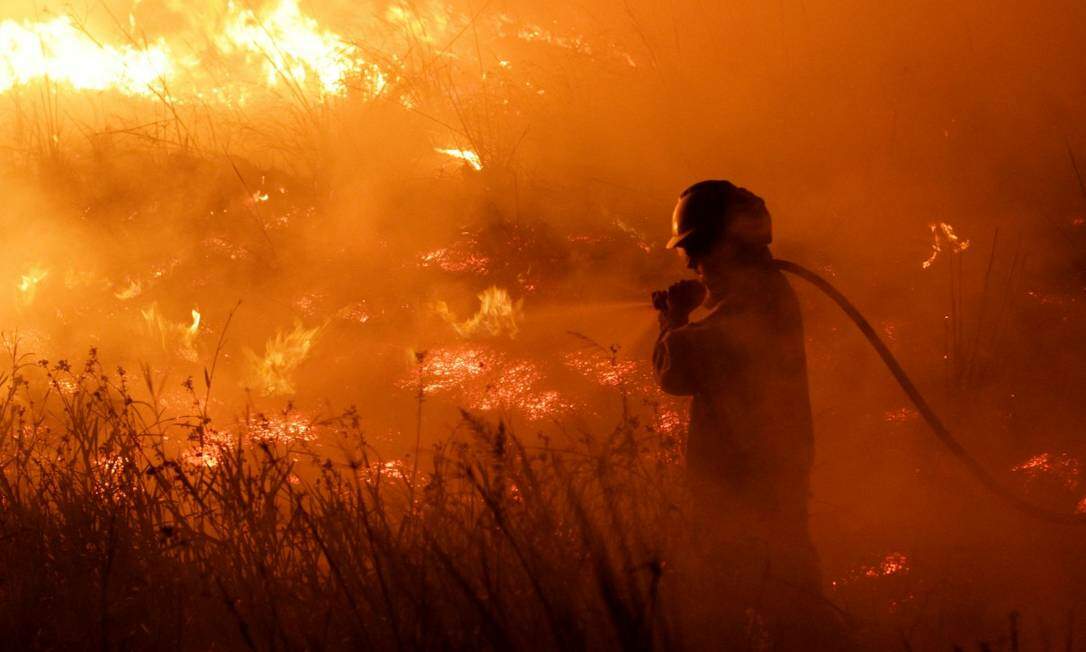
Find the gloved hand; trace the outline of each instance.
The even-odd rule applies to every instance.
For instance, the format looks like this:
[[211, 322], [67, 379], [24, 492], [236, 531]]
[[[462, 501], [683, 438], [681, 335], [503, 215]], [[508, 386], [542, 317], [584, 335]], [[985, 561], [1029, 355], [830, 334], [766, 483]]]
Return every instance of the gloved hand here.
[[672, 285], [665, 291], [654, 292], [652, 297], [654, 307], [661, 312], [660, 319], [662, 325], [673, 327], [685, 325], [689, 320], [689, 314], [704, 302], [707, 296], [707, 290], [701, 282], [694, 280], [683, 280]]

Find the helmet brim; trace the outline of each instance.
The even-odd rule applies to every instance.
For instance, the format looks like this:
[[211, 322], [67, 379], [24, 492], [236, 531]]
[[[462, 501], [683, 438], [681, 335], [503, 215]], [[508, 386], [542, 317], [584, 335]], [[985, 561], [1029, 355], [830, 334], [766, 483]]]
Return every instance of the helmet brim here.
[[666, 249], [674, 249], [682, 246], [684, 243], [694, 232], [693, 230], [688, 230], [688, 231], [674, 235], [668, 242], [666, 245]]

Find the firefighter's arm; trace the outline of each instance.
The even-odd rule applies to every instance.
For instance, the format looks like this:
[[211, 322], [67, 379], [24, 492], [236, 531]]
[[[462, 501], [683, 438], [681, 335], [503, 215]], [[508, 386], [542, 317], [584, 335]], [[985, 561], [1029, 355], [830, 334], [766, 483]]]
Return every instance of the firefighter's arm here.
[[695, 393], [697, 364], [696, 351], [693, 341], [696, 336], [696, 328], [688, 325], [690, 313], [704, 301], [707, 293], [705, 288], [699, 281], [686, 280], [674, 284], [665, 291], [653, 293], [653, 303], [659, 312], [661, 332], [654, 349], [653, 360], [656, 379], [665, 392], [676, 395], [691, 395]]
[[686, 326], [673, 328], [664, 325], [653, 352], [653, 362], [655, 376], [662, 390], [671, 395], [692, 395], [696, 392], [698, 384], [697, 379], [698, 361], [694, 344], [696, 337], [696, 327]]

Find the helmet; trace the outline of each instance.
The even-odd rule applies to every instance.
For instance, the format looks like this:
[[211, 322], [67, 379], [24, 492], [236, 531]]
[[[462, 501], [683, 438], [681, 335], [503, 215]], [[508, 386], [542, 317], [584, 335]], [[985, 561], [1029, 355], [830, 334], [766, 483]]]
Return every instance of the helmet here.
[[688, 188], [681, 194], [672, 217], [672, 237], [667, 244], [668, 249], [697, 247], [703, 249], [708, 248], [719, 237], [730, 236], [751, 247], [764, 247], [772, 242], [771, 218], [763, 200], [751, 192], [724, 180], [709, 180], [700, 182]]

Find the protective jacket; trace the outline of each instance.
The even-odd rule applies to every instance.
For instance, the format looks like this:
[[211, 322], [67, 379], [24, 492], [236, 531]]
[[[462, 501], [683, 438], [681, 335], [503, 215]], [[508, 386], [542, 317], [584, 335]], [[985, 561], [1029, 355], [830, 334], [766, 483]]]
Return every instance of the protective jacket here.
[[797, 298], [781, 272], [768, 265], [756, 265], [742, 271], [742, 289], [727, 295], [705, 319], [676, 328], [664, 327], [654, 349], [654, 368], [659, 385], [669, 394], [693, 396], [686, 458], [690, 476], [715, 500], [729, 501], [731, 507], [748, 514], [767, 528], [766, 536], [807, 547], [807, 505], [813, 438], [802, 321]]

